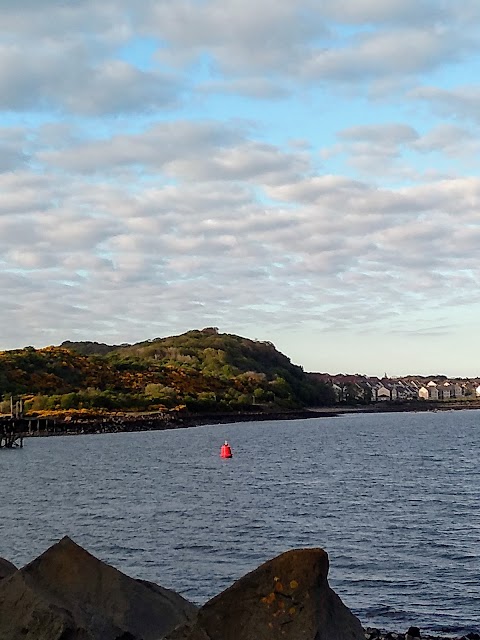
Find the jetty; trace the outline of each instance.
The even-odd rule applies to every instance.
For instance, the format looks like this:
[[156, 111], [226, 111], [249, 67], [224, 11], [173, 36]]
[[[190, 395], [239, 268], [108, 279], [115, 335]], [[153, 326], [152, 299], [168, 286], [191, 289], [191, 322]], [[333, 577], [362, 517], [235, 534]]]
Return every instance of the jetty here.
[[10, 418], [2, 419], [0, 423], [0, 448], [8, 448], [23, 447], [23, 441], [26, 434], [21, 420]]
[[55, 423], [52, 419], [40, 418], [36, 419], [19, 417], [4, 416], [0, 418], [0, 448], [12, 449], [13, 448], [22, 448], [26, 437], [55, 434], [57, 430]]

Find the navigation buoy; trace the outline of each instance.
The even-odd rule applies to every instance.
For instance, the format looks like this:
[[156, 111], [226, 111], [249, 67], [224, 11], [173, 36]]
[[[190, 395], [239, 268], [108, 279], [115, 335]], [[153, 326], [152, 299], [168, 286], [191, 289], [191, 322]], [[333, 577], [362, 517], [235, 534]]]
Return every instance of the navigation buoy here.
[[232, 458], [232, 451], [230, 446], [227, 441], [225, 441], [220, 450], [220, 457], [223, 458]]

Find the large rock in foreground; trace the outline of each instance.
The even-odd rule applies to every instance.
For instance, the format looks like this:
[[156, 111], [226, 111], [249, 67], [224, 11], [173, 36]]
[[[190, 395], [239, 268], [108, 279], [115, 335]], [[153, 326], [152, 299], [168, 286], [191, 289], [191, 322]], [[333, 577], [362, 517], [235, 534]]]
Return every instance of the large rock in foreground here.
[[176, 593], [153, 584], [135, 580], [97, 559], [66, 537], [32, 562], [0, 582], [0, 640], [157, 640], [177, 626], [195, 615], [197, 608]]
[[1, 558], [0, 559], [0, 580], [1, 580], [9, 576], [14, 573], [17, 569], [12, 563], [5, 559]]
[[361, 624], [329, 586], [327, 580], [329, 562], [327, 553], [321, 549], [290, 550], [267, 562], [235, 583], [229, 588], [205, 604], [199, 611], [197, 620], [181, 626], [167, 636], [168, 640], [366, 640]]

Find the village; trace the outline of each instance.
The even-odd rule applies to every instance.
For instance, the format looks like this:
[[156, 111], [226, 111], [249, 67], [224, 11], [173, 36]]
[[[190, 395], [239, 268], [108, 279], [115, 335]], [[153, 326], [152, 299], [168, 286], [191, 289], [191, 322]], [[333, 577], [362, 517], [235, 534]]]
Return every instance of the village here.
[[445, 376], [424, 377], [420, 376], [390, 377], [386, 374], [381, 378], [355, 374], [339, 374], [317, 373], [313, 375], [318, 379], [332, 386], [337, 402], [360, 403], [386, 402], [422, 400], [427, 401], [468, 401], [480, 399], [480, 378], [467, 379], [463, 378], [449, 379]]

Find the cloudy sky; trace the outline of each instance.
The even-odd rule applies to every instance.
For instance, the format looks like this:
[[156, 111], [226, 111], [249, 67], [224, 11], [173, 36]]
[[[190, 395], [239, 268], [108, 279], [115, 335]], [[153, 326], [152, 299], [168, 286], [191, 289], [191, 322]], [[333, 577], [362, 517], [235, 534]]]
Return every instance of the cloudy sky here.
[[336, 373], [480, 375], [478, 333], [480, 302], [478, 294], [480, 231], [480, 1], [471, 0], [135, 0], [0, 0], [0, 218], [1, 348], [40, 347], [70, 339], [120, 343], [166, 336], [206, 326], [260, 340], [269, 340], [306, 370]]

